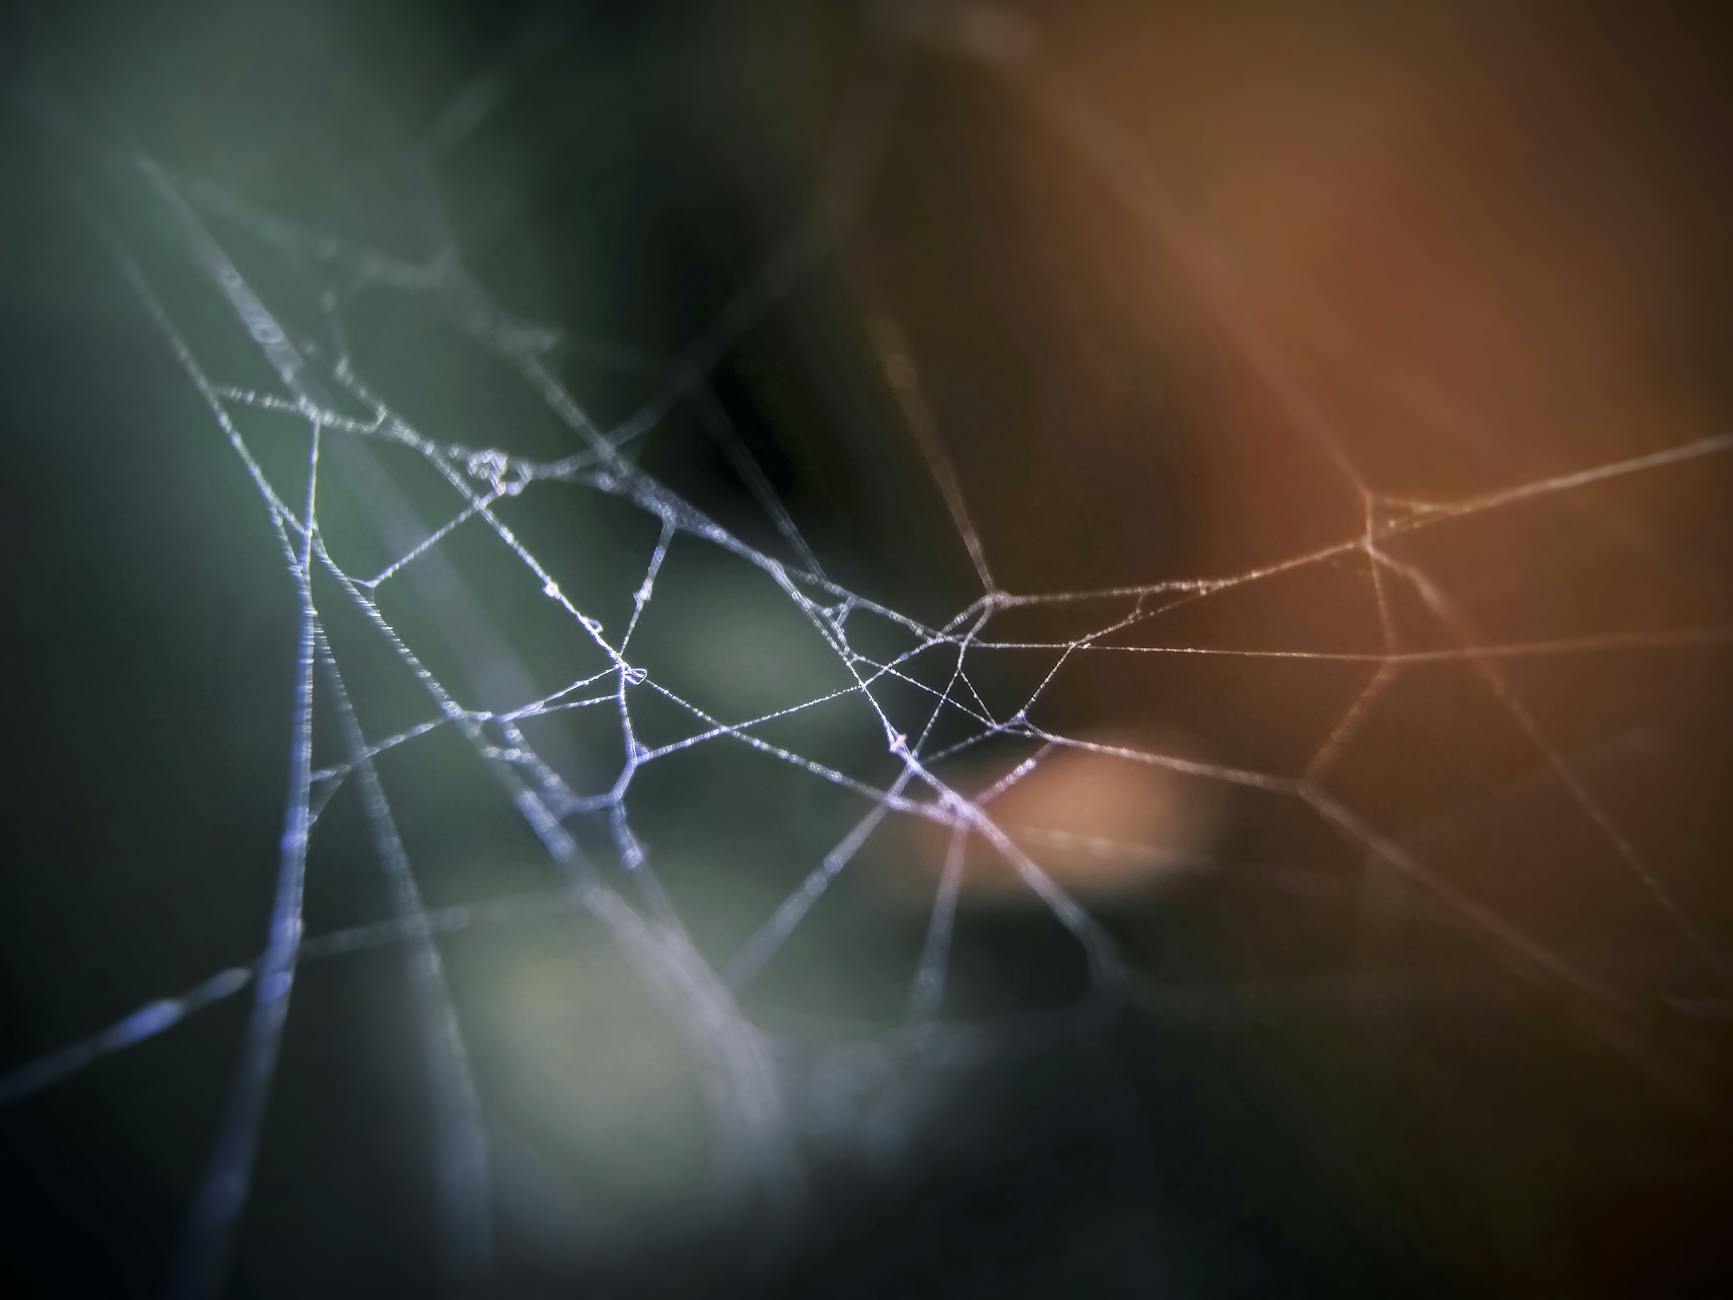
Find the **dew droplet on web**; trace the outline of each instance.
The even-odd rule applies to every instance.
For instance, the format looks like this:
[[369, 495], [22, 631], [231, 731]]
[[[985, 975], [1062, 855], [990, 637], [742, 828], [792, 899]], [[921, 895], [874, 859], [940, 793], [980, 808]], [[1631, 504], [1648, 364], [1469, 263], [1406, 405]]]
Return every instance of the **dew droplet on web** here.
[[509, 458], [502, 452], [490, 449], [473, 453], [466, 460], [465, 467], [468, 474], [477, 479], [488, 483], [498, 491], [509, 465]]

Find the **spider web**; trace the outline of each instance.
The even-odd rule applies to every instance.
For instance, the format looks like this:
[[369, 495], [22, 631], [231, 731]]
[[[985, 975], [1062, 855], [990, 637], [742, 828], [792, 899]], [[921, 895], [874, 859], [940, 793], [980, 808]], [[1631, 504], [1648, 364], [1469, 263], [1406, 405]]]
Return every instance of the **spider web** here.
[[[284, 1034], [303, 969], [364, 950], [399, 948], [407, 964], [433, 1107], [441, 1249], [454, 1273], [485, 1273], [493, 1247], [487, 1108], [444, 953], [453, 935], [573, 916], [599, 926], [683, 1044], [710, 1123], [717, 1197], [788, 1207], [803, 1181], [793, 1045], [811, 1025], [752, 1002], [826, 901], [882, 845], [929, 860], [919, 934], [901, 974], [900, 1015], [850, 1038], [906, 1072], [911, 1093], [1018, 1044], [1164, 997], [1062, 866], [1077, 854], [1159, 859], [1164, 849], [1003, 818], [1016, 792], [1076, 756], [1283, 806], [1367, 872], [1408, 882], [1433, 910], [1563, 997], [1627, 1011], [1645, 998], [1515, 921], [1338, 788], [1336, 775], [1404, 683], [1439, 667], [1458, 667], [1530, 747], [1543, 782], [1616, 863], [1625, 892], [1694, 957], [1699, 987], [1726, 991], [1728, 959], [1517, 686], [1514, 664], [1711, 650], [1733, 641], [1733, 627], [1714, 623], [1507, 640], [1487, 630], [1410, 544], [1428, 536], [1723, 460], [1733, 435], [1703, 437], [1438, 500], [1386, 492], [1322, 420], [1296, 421], [1361, 507], [1354, 533], [1242, 569], [1075, 590], [1026, 590], [1004, 578], [898, 320], [876, 310], [863, 328], [897, 427], [943, 507], [948, 543], [977, 589], [937, 616], [852, 579], [800, 521], [710, 385], [733, 349], [826, 265], [863, 214], [895, 120], [896, 89], [878, 85], [841, 130], [810, 212], [671, 360], [598, 348], [552, 324], [524, 320], [474, 275], [449, 231], [426, 258], [407, 258], [302, 224], [140, 156], [127, 164], [174, 252], [160, 270], [126, 240], [110, 241], [115, 260], [210, 418], [194, 436], [226, 438], [275, 535], [281, 577], [297, 601], [293, 683], [259, 683], [286, 696], [293, 723], [280, 853], [262, 950], [0, 1075], [0, 1098], [12, 1102], [74, 1077], [226, 1000], [249, 1000], [247, 1027], [178, 1259], [179, 1294], [214, 1293], [246, 1202]], [[1140, 659], [1217, 659], [1357, 675], [1359, 684], [1296, 765], [1253, 767], [1074, 730], [1051, 698], [1069, 679]], [[1222, 253], [1165, 200], [1132, 141], [1075, 86], [1025, 69], [1030, 34], [991, 10], [897, 12], [899, 37], [944, 48], [997, 73], [1093, 183], [1201, 279], [1238, 291]], [[666, 880], [657, 838], [671, 795], [657, 781], [704, 783], [709, 760], [778, 776], [773, 810], [822, 799], [829, 847], [808, 857], [792, 842], [775, 865], [770, 904], [717, 930]], [[430, 904], [412, 847], [413, 755], [444, 743], [467, 756], [488, 799], [512, 810], [550, 870], [548, 887]], [[1051, 1004], [990, 1019], [949, 1009], [970, 879], [997, 870], [1075, 952], [1073, 987]], [[436, 430], [352, 342], [357, 314], [384, 297], [444, 321], [513, 388], [483, 425]], [[1377, 643], [1347, 650], [1187, 640], [1182, 618], [1319, 573], [1348, 577], [1376, 623]], [[309, 931], [310, 855], [346, 799], [357, 808], [388, 904], [383, 918]], [[739, 521], [647, 466], [679, 419], [696, 420], [751, 503]], [[764, 649], [715, 645], [697, 590], [707, 581], [769, 610], [777, 643], [813, 670], [767, 673]], [[480, 76], [436, 123], [417, 165], [430, 173], [514, 88], [510, 59]], [[615, 373], [654, 377], [650, 395], [610, 418], [611, 380], [593, 398], [568, 360], [600, 353]], [[599, 522], [638, 553], [629, 571], [585, 563], [584, 543], [544, 538]], [[216, 357], [194, 343], [187, 316], [222, 321], [232, 344]], [[835, 1102], [862, 1055], [812, 1086]], [[1236, 345], [1256, 358], [1261, 341], [1226, 324]]]

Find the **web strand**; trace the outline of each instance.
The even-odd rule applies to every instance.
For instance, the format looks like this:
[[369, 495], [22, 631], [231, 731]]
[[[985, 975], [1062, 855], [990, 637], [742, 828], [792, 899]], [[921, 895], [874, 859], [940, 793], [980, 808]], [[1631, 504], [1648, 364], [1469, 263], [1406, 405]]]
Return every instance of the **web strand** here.
[[[1129, 998], [1155, 1003], [1179, 993], [1150, 988], [1056, 862], [1075, 849], [1167, 864], [1209, 852], [1021, 820], [1011, 808], [1055, 766], [1080, 756], [1231, 792], [1272, 797], [1382, 872], [1418, 885], [1422, 905], [1567, 996], [1627, 1011], [1640, 1000], [1463, 889], [1415, 845], [1424, 829], [1387, 831], [1340, 792], [1337, 778], [1414, 667], [1450, 663], [1468, 668], [1646, 900], [1724, 988], [1733, 982], [1729, 960], [1510, 680], [1513, 662], [1714, 652], [1733, 644], [1733, 626], [1702, 623], [1507, 639], [1487, 632], [1401, 541], [1552, 499], [1733, 454], [1731, 433], [1441, 501], [1386, 495], [1292, 378], [1292, 364], [1260, 326], [1255, 287], [1158, 186], [1124, 134], [1056, 71], [1029, 63], [1028, 33], [950, 43], [997, 68], [1111, 200], [1129, 209], [1187, 270], [1210, 314], [1363, 513], [1357, 534], [1233, 571], [1072, 590], [1014, 592], [1001, 585], [940, 428], [909, 339], [885, 310], [868, 321], [880, 371], [981, 590], [947, 618], [918, 617], [889, 594], [846, 587], [749, 449], [710, 382], [726, 355], [824, 264], [858, 220], [887, 145], [900, 71], [853, 108], [808, 213], [667, 364], [609, 353], [623, 371], [654, 371], [654, 390], [615, 425], [560, 365], [561, 330], [517, 318], [472, 276], [434, 203], [425, 218], [437, 247], [422, 261], [351, 244], [137, 160], [136, 172], [170, 233], [274, 381], [225, 383], [210, 372], [137, 263], [110, 239], [123, 276], [245, 476], [276, 536], [295, 610], [288, 784], [264, 943], [173, 996], [146, 1002], [93, 1032], [0, 1072], [0, 1104], [36, 1095], [245, 992], [253, 999], [206, 1164], [186, 1218], [173, 1292], [190, 1300], [216, 1294], [249, 1192], [298, 973], [304, 964], [394, 943], [403, 949], [430, 1095], [441, 1249], [454, 1276], [485, 1277], [493, 1252], [494, 1191], [487, 1114], [439, 940], [471, 927], [562, 916], [600, 927], [689, 1050], [717, 1144], [717, 1186], [780, 1202], [802, 1182], [783, 1073], [748, 995], [833, 898], [834, 886], [910, 826], [945, 838], [900, 1021], [885, 1039], [990, 1032], [948, 1022], [960, 917], [982, 866], [1005, 866], [1043, 920], [1081, 955], [1089, 977], [1062, 1015], [1093, 1017]], [[1165, 658], [1353, 671], [1353, 692], [1290, 770], [1192, 757], [1075, 730], [1055, 702], [1063, 683], [1100, 665]], [[777, 876], [780, 897], [721, 954], [683, 909], [640, 798], [645, 774], [693, 772], [697, 754], [760, 767], [848, 806], [848, 818]], [[463, 324], [467, 343], [506, 368], [564, 441], [538, 458], [514, 453], [501, 431], [420, 428], [348, 346], [345, 310], [361, 291], [405, 295]], [[462, 748], [539, 846], [554, 881], [546, 892], [450, 909], [429, 906], [406, 844], [392, 762], [444, 742]], [[824, 665], [826, 686], [782, 686], [778, 702], [714, 700], [745, 667], [704, 645], [683, 646], [713, 680], [689, 686], [655, 624], [684, 621], [681, 571], [697, 556], [750, 578], [786, 619], [788, 648]], [[1225, 644], [1168, 634], [1180, 612], [1332, 568], [1351, 569], [1375, 626], [1360, 648]], [[309, 843], [339, 790], [353, 786], [390, 903], [384, 920], [303, 936]], [[758, 546], [643, 467], [642, 448], [665, 436], [678, 411], [693, 415], [769, 527]], [[524, 503], [631, 512], [647, 529], [613, 595], [595, 596], [596, 575], [538, 543]], [[319, 287], [326, 338], [298, 339], [223, 241], [228, 228], [267, 246]], [[368, 731], [362, 681], [325, 622], [340, 608], [414, 687], [420, 711]], [[532, 48], [518, 43], [437, 114], [415, 154], [430, 169], [498, 107]], [[489, 604], [503, 592], [557, 624], [559, 672], [537, 677]], [[380, 550], [359, 564], [330, 533], [321, 485], [335, 478], [365, 501]], [[440, 495], [429, 520], [381, 463], [403, 455]], [[304, 481], [274, 482], [267, 438], [305, 439]], [[580, 719], [607, 738], [578, 765], [547, 735]], [[1396, 610], [1415, 599], [1445, 633], [1442, 647], [1408, 636]], [[476, 589], [449, 554], [484, 547], [498, 589]], [[1023, 615], [1084, 623], [1074, 636], [1005, 628]], [[341, 756], [313, 759], [331, 717]], [[423, 646], [430, 625], [451, 642], [446, 659]], [[428, 622], [397, 614], [399, 597]], [[850, 739], [853, 762], [827, 742]]]

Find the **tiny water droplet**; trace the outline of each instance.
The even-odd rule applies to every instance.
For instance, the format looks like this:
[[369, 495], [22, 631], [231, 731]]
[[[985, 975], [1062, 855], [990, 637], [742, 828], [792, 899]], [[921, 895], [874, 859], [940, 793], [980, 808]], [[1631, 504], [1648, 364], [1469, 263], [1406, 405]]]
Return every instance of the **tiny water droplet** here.
[[487, 450], [473, 453], [468, 458], [465, 466], [468, 473], [473, 477], [491, 484], [498, 489], [508, 467], [508, 456], [497, 450]]

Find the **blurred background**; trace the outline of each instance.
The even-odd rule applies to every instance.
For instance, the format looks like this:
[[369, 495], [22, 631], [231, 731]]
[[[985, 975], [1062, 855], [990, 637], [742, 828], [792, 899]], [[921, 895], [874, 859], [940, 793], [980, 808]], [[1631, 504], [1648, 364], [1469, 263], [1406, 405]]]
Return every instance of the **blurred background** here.
[[[381, 753], [377, 770], [437, 937], [492, 1156], [494, 1263], [480, 1279], [451, 1278], [436, 1185], [437, 1106], [412, 972], [357, 781], [324, 804], [308, 855], [305, 953], [223, 1295], [1721, 1295], [1733, 1280], [1717, 1212], [1729, 1189], [1733, 489], [1727, 77], [1714, 25], [1659, 6], [515, 4], [69, 3], [12, 12], [0, 249], [10, 570], [11, 868], [0, 875], [1, 1291], [26, 1296], [160, 1294], [219, 1126], [251, 1004], [243, 979], [172, 1027], [21, 1089], [26, 1064], [258, 957], [272, 906], [291, 746], [298, 603], [261, 498], [122, 265], [148, 285], [285, 501], [304, 494], [308, 432], [199, 251], [204, 230], [321, 376], [333, 409], [364, 422], [370, 393], [485, 487], [582, 446], [517, 360], [533, 356], [608, 431], [651, 412], [631, 458], [742, 541], [933, 628], [984, 594], [944, 487], [953, 478], [997, 587], [1022, 596], [1240, 577], [1328, 553], [1221, 589], [1023, 605], [998, 613], [967, 662], [974, 704], [1095, 748], [995, 737], [936, 768], [971, 797], [1041, 753], [994, 815], [1115, 940], [1130, 974], [1122, 999], [1093, 995], [1078, 944], [980, 837], [970, 839], [938, 1024], [910, 1034], [907, 1012], [950, 837], [927, 819], [891, 813], [738, 997], [772, 1059], [799, 1178], [776, 1195], [726, 1181], [729, 1145], [706, 1113], [706, 1057], [562, 878], [476, 751], [449, 726]], [[631, 784], [631, 827], [705, 965], [721, 972], [874, 805], [725, 737], [647, 763]], [[738, 723], [848, 687], [844, 664], [764, 572], [695, 537], [676, 538], [633, 636], [633, 663], [711, 717]], [[496, 536], [470, 519], [379, 588], [380, 612], [467, 707], [508, 711], [610, 668]], [[622, 628], [660, 535], [655, 518], [605, 490], [533, 482], [498, 512], [573, 603]], [[415, 454], [328, 438], [318, 497], [322, 538], [348, 573], [379, 574], [456, 514], [462, 500]], [[332, 580], [313, 587], [363, 735], [377, 742], [435, 717], [428, 698]], [[755, 735], [882, 790], [904, 765], [858, 697], [778, 719]], [[571, 790], [606, 791], [626, 756], [612, 707], [539, 713], [522, 733]], [[640, 690], [633, 725], [651, 748], [704, 730], [695, 716]], [[850, 642], [882, 663], [919, 644], [905, 626], [856, 611]], [[611, 887], [627, 890], [605, 815], [568, 823]], [[916, 736], [933, 697], [893, 679], [882, 702]], [[345, 760], [342, 718], [315, 714], [314, 767]], [[956, 660], [928, 651], [907, 672], [943, 692]], [[1143, 615], [1060, 662], [1063, 645]], [[947, 716], [931, 750], [971, 734]], [[1279, 790], [1210, 776], [1270, 773]]]

